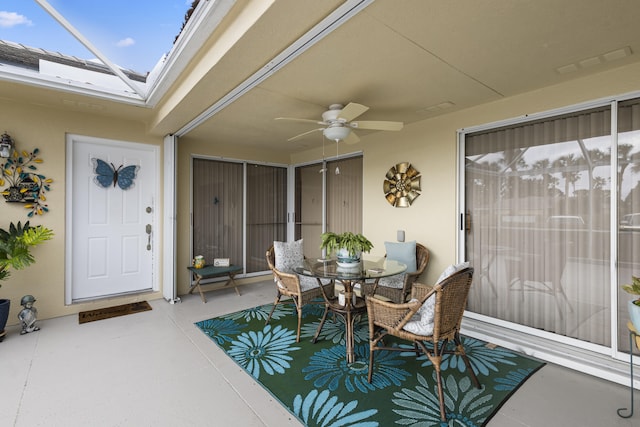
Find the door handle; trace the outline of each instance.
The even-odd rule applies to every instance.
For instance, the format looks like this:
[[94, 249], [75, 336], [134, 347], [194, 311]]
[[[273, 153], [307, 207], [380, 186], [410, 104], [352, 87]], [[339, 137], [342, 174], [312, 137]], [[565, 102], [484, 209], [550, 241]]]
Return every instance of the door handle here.
[[151, 238], [152, 228], [151, 224], [147, 224], [145, 228], [146, 232], [148, 235], [148, 242], [146, 248], [149, 252], [151, 249]]

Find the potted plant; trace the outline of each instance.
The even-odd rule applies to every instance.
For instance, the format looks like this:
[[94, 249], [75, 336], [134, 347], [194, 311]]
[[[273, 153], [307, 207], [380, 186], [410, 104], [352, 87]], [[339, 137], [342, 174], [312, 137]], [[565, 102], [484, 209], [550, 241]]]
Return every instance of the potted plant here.
[[[21, 270], [35, 262], [35, 259], [31, 253], [30, 249], [53, 237], [53, 232], [49, 229], [42, 226], [30, 227], [28, 220], [23, 226], [19, 221], [17, 224], [11, 223], [8, 230], [0, 229], [0, 284], [10, 276], [10, 269]], [[5, 332], [4, 330], [8, 317], [10, 305], [10, 300], [6, 299], [0, 299], [0, 341], [4, 340]]]
[[622, 285], [622, 289], [628, 293], [637, 296], [632, 300], [628, 301], [628, 308], [630, 319], [633, 325], [637, 331], [640, 331], [640, 277], [632, 276], [632, 283]]
[[336, 253], [338, 264], [347, 264], [358, 263], [362, 252], [368, 252], [373, 248], [373, 244], [363, 235], [350, 232], [339, 233], [329, 232], [321, 234], [321, 244], [320, 248], [326, 250], [327, 257], [334, 252]]

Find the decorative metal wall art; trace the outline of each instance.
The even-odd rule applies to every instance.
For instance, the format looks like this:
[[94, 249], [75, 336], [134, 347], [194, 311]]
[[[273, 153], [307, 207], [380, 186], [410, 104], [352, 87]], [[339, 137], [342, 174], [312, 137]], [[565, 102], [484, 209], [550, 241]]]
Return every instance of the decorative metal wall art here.
[[26, 216], [41, 215], [49, 211], [46, 201], [46, 192], [50, 190], [50, 184], [54, 181], [37, 172], [36, 164], [44, 162], [38, 155], [40, 150], [37, 148], [30, 152], [23, 151], [20, 153], [16, 150], [11, 137], [5, 132], [0, 138], [2, 149], [2, 157], [6, 158], [0, 178], [0, 187], [8, 185], [1, 193], [7, 202], [16, 202], [25, 203], [24, 207], [29, 210]]
[[114, 188], [117, 184], [123, 191], [133, 187], [136, 176], [139, 166], [135, 165], [125, 166], [121, 165], [117, 168], [112, 164], [114, 163], [109, 164], [102, 160], [95, 158], [93, 160], [96, 175], [94, 180], [99, 187], [107, 188], [112, 185]]
[[387, 201], [394, 207], [409, 207], [420, 194], [421, 188], [420, 180], [421, 178], [420, 174], [409, 162], [403, 162], [391, 167], [386, 174], [383, 184], [383, 190]]

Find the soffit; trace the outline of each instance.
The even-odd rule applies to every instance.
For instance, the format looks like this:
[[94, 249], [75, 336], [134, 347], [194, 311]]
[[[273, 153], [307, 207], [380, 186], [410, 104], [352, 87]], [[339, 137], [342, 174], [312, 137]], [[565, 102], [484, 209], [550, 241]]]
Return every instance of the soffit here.
[[[220, 142], [267, 147], [294, 152], [320, 145], [321, 139], [316, 132], [294, 143], [285, 141], [290, 137], [311, 129], [313, 125], [273, 121], [280, 116], [318, 119], [331, 103], [359, 102], [372, 108], [358, 119], [365, 120], [399, 120], [406, 124], [580, 77], [639, 60], [637, 53], [620, 60], [580, 68], [574, 73], [560, 74], [557, 68], [624, 47], [630, 47], [632, 52], [640, 52], [639, 34], [630, 17], [640, 14], [640, 3], [621, 0], [610, 2], [571, 0], [559, 2], [549, 0], [525, 1], [496, 0], [485, 2], [464, 1], [452, 2], [406, 0], [400, 3], [389, 0], [378, 0], [249, 92], [184, 137], [212, 143]], [[226, 60], [229, 66], [235, 58], [253, 55], [252, 42], [262, 33], [265, 39], [271, 35], [267, 28], [285, 28], [291, 22], [277, 9], [270, 10], [252, 30], [251, 37], [236, 45]], [[263, 55], [250, 72], [266, 63]], [[308, 15], [305, 28], [313, 22], [313, 15]], [[285, 44], [289, 38], [283, 37], [276, 41]], [[323, 16], [320, 12], [315, 19], [318, 23]], [[368, 132], [358, 131], [359, 136], [366, 136]]]

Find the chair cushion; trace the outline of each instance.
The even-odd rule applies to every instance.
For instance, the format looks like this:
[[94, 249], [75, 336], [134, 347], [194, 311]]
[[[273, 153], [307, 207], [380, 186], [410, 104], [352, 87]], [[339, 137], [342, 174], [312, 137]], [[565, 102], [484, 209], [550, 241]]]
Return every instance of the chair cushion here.
[[[407, 331], [419, 335], [429, 336], [433, 334], [436, 295], [434, 292], [423, 304], [409, 322], [402, 328]], [[437, 282], [437, 285], [450, 276], [468, 267], [470, 262], [464, 262], [462, 263], [448, 266], [441, 274]], [[410, 302], [419, 300], [414, 298]]]
[[412, 273], [417, 270], [416, 259], [416, 241], [412, 241], [408, 242], [385, 242], [385, 247], [387, 258], [407, 265], [406, 273]]
[[274, 241], [275, 268], [282, 272], [289, 273], [293, 273], [293, 268], [303, 264], [304, 260], [303, 247], [303, 239], [292, 242], [284, 242]]
[[[436, 294], [432, 294], [423, 304], [409, 322], [404, 325], [403, 329], [411, 333], [418, 335], [428, 336], [433, 335]], [[417, 302], [418, 300], [414, 298], [409, 302]]]
[[405, 273], [400, 273], [402, 274], [398, 274], [386, 277], [379, 278], [378, 285], [383, 286], [390, 288], [398, 289], [402, 289], [404, 285], [404, 281]]
[[469, 262], [464, 262], [462, 263], [448, 266], [441, 274], [436, 283], [437, 284], [441, 283], [444, 280], [450, 276], [468, 267], [469, 267]]

